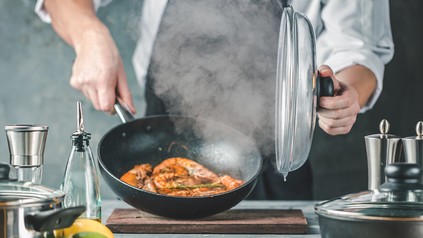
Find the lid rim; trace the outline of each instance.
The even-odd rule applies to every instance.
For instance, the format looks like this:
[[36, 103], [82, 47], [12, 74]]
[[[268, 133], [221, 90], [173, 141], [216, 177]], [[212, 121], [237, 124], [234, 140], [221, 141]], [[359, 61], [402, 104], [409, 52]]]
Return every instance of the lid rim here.
[[4, 208], [19, 207], [37, 204], [48, 204], [61, 202], [64, 198], [65, 194], [62, 190], [58, 190], [47, 187], [41, 185], [27, 182], [12, 181], [8, 180], [4, 182], [0, 182], [0, 197], [3, 198], [0, 202], [0, 208]]
[[418, 203], [410, 201], [409, 202], [405, 201], [396, 203], [387, 201], [375, 202], [364, 202], [350, 203], [346, 202], [343, 204], [331, 204], [337, 201], [345, 201], [348, 197], [344, 196], [329, 200], [318, 203], [315, 207], [315, 212], [316, 214], [336, 219], [363, 220], [394, 221], [423, 221], [423, 213], [418, 215], [408, 214], [408, 216], [399, 216], [397, 215], [387, 216], [384, 214], [379, 215], [375, 214], [367, 214], [360, 212], [366, 209], [391, 210], [393, 211], [402, 209], [406, 211], [414, 210], [423, 211], [423, 203]]
[[[341, 214], [338, 214], [334, 212], [325, 211], [319, 210], [314, 211], [317, 215], [322, 216], [328, 218], [340, 220], [361, 221], [392, 221], [415, 222], [419, 222], [423, 221], [423, 216], [419, 217], [395, 217], [379, 216], [359, 215], [346, 212]], [[339, 212], [341, 211], [336, 211]]]

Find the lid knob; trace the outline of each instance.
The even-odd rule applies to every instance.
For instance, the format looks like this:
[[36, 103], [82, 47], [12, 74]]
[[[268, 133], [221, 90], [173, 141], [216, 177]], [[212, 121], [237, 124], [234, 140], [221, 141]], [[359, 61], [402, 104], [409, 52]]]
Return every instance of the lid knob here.
[[423, 190], [423, 184], [419, 184], [419, 179], [422, 173], [419, 165], [411, 163], [395, 163], [388, 165], [385, 169], [385, 173], [387, 177], [387, 182], [380, 186], [380, 190], [385, 192], [398, 191], [405, 191], [409, 190], [414, 191], [419, 190]]

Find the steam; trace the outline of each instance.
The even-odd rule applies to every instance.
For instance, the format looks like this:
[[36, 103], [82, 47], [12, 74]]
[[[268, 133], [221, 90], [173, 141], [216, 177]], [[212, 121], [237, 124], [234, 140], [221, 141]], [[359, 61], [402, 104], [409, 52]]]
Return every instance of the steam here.
[[271, 0], [253, 4], [246, 1], [220, 1], [206, 0], [202, 1], [191, 0], [174, 2], [170, 0], [164, 14], [155, 45], [150, 66], [150, 74], [154, 81], [154, 91], [165, 102], [170, 114], [182, 114], [187, 116], [211, 119], [227, 125], [254, 139], [259, 146], [267, 152], [271, 152], [274, 147], [274, 102], [277, 50], [277, 41], [280, 16], [275, 9], [281, 9], [276, 6], [272, 8]]

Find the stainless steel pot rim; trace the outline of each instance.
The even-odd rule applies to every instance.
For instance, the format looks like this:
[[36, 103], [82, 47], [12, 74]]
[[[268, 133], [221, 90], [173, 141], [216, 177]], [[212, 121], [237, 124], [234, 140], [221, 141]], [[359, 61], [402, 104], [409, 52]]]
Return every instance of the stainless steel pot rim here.
[[0, 183], [0, 208], [8, 207], [21, 206], [44, 203], [54, 203], [62, 200], [65, 194], [62, 190], [56, 190], [40, 185], [27, 182], [20, 182], [12, 181], [10, 182], [6, 182]]
[[20, 207], [27, 206], [27, 205], [32, 206], [38, 204], [45, 204], [56, 203], [61, 202], [65, 194], [59, 190], [51, 194], [29, 193], [4, 192], [0, 192], [0, 208]]
[[316, 211], [316, 213], [320, 216], [328, 218], [337, 220], [356, 221], [377, 221], [390, 222], [388, 221], [397, 222], [422, 222], [423, 220], [423, 215], [420, 217], [387, 217], [369, 216], [356, 214], [352, 214], [348, 212], [337, 211], [335, 212], [324, 212], [320, 211], [320, 212]]
[[319, 204], [315, 207], [315, 211], [319, 216], [323, 216], [335, 219], [354, 220], [362, 220], [385, 221], [402, 221], [406, 222], [410, 221], [423, 221], [423, 204], [414, 203], [410, 202], [394, 203], [387, 202], [373, 203], [367, 203], [353, 204], [346, 206], [339, 205], [337, 206], [329, 205], [324, 202]]

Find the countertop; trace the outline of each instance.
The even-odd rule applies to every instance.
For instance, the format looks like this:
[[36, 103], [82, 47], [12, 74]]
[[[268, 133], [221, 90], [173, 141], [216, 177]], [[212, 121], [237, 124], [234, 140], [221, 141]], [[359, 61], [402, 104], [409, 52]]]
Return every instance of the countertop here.
[[[247, 201], [247, 200], [240, 203], [232, 209], [270, 209], [301, 209], [306, 217], [308, 224], [308, 229], [307, 234], [293, 235], [273, 235], [265, 234], [267, 235], [249, 234], [120, 234], [116, 233], [115, 238], [150, 237], [174, 237], [178, 238], [187, 237], [223, 237], [227, 238], [234, 237], [281, 237], [288, 238], [286, 237], [297, 238], [316, 238], [320, 237], [319, 227], [318, 223], [317, 216], [314, 212], [314, 205], [319, 201]], [[104, 200], [102, 203], [102, 220], [104, 225], [115, 208], [133, 208], [121, 200]]]

